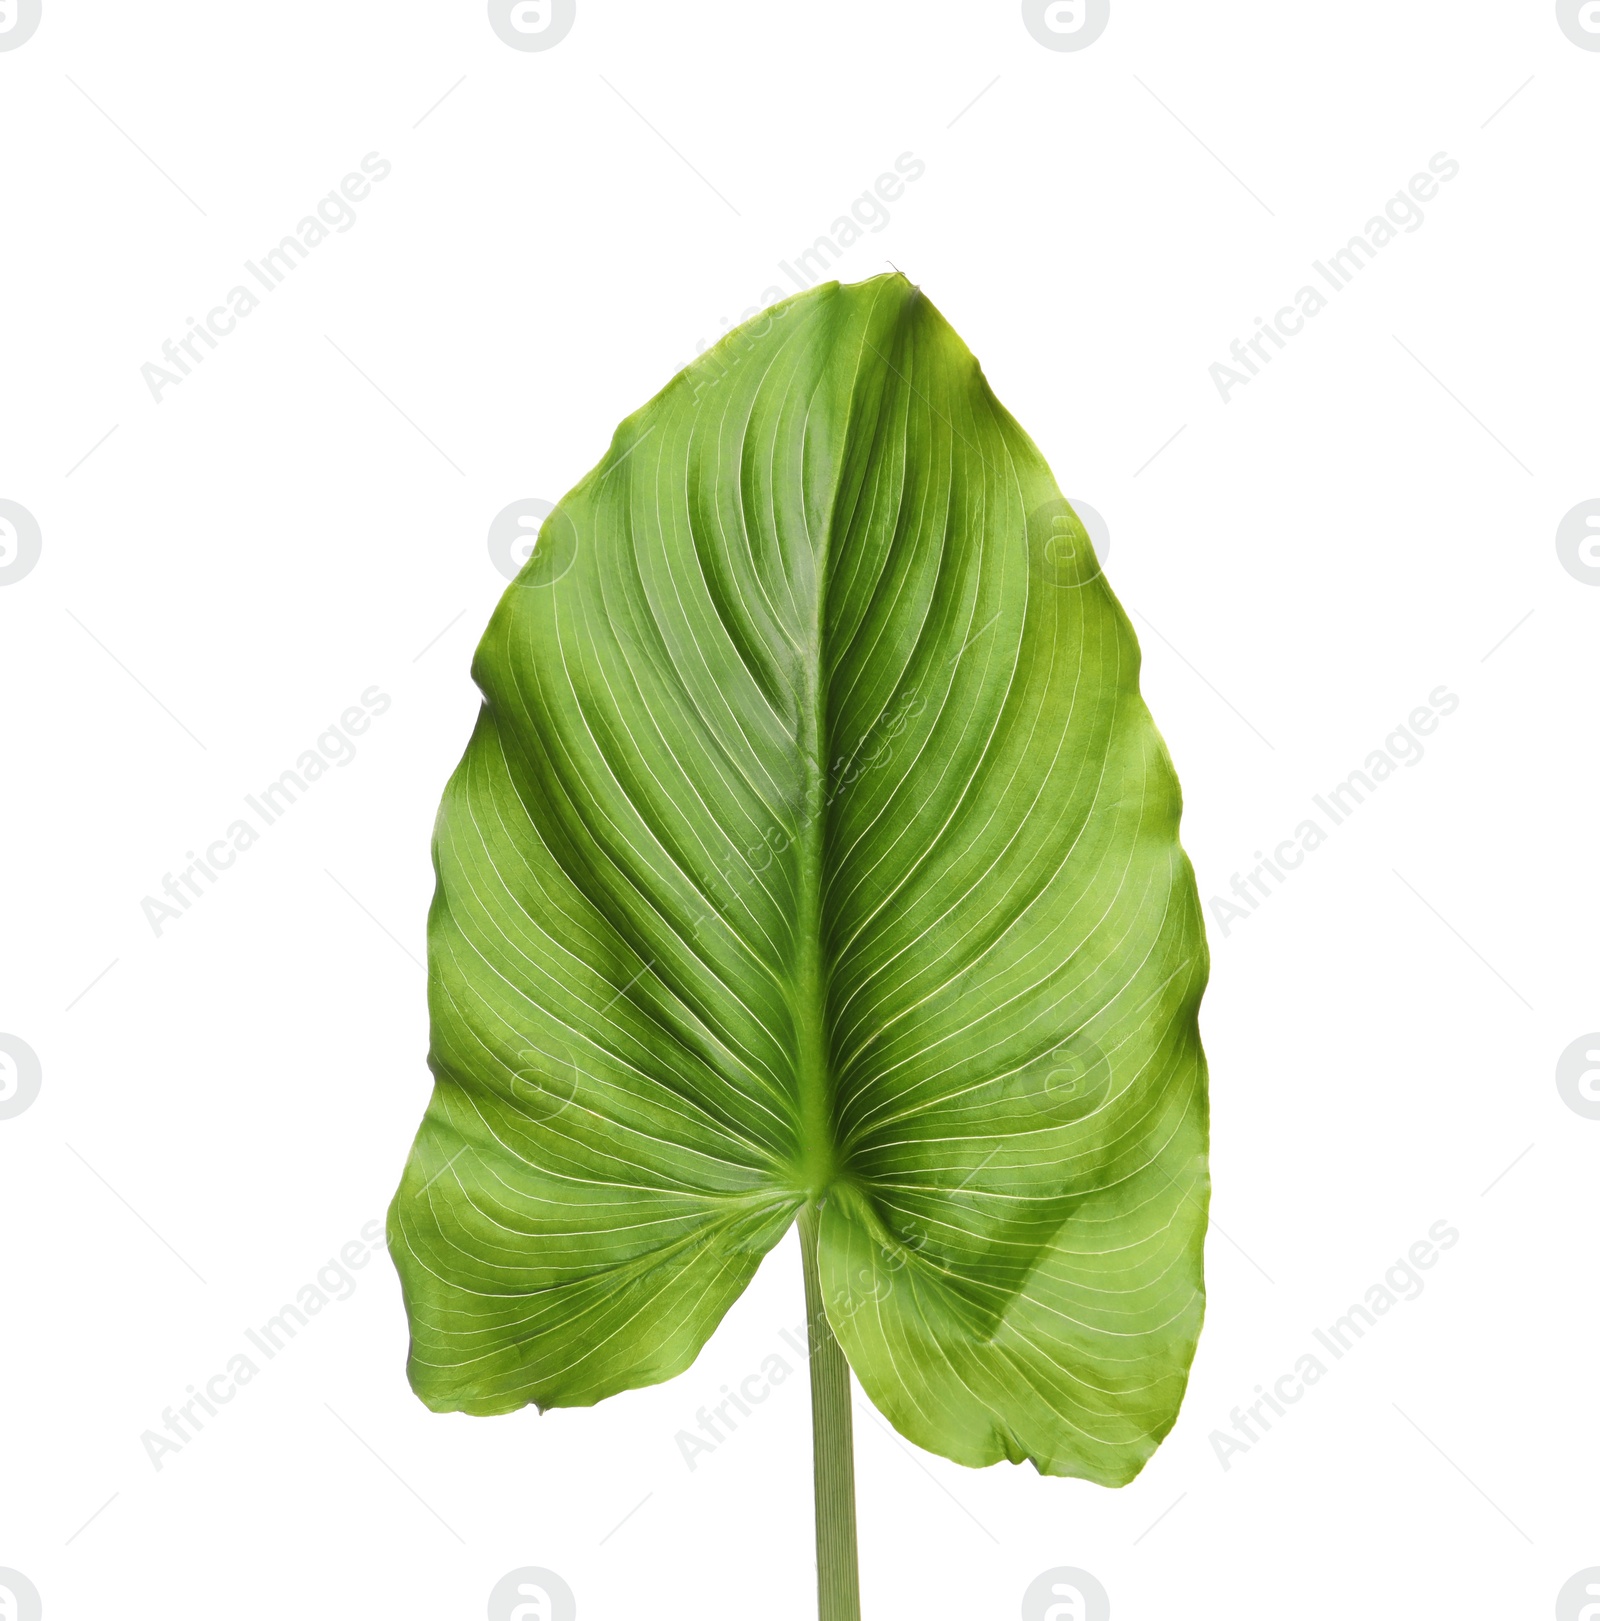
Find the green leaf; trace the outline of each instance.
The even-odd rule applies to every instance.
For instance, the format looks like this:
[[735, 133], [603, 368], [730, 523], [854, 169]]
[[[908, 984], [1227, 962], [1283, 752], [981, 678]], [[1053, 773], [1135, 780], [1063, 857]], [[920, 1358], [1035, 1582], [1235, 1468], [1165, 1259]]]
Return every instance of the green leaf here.
[[828, 1318], [864, 1391], [909, 1440], [967, 1465], [1031, 1459], [1039, 1470], [1119, 1485], [1133, 1477], [1174, 1422], [1202, 1318], [1206, 1176], [1205, 1068], [1195, 1023], [1208, 960], [1193, 876], [1177, 841], [1180, 789], [1139, 692], [1136, 640], [1038, 449], [995, 399], [968, 349], [922, 294], [899, 275], [811, 289], [732, 334], [621, 425], [606, 456], [545, 522], [532, 557], [495, 612], [472, 667], [485, 704], [438, 816], [429, 980], [435, 1089], [390, 1216], [412, 1331], [410, 1381], [431, 1408], [479, 1413], [588, 1404], [683, 1371], [804, 1205], [820, 1205], [820, 1271]]

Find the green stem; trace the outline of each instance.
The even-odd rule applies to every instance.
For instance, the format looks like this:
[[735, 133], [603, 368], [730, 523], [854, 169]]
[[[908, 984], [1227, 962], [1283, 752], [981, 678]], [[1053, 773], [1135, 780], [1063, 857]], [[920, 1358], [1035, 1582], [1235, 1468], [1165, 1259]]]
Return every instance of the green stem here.
[[828, 1322], [823, 1303], [818, 1262], [819, 1209], [808, 1203], [799, 1218], [806, 1295], [813, 1424], [813, 1452], [819, 1621], [860, 1621], [860, 1610], [853, 1460], [853, 1433], [849, 1366]]

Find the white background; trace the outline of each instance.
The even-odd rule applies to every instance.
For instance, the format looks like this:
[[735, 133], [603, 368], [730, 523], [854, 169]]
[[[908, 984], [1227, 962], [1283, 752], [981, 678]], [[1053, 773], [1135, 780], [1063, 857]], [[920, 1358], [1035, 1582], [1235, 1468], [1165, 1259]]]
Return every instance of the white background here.
[[[615, 424], [745, 309], [905, 151], [927, 171], [836, 267], [848, 281], [900, 266], [948, 316], [1072, 494], [1107, 518], [1110, 577], [1145, 643], [1145, 690], [1186, 786], [1185, 841], [1208, 899], [1284, 837], [1442, 683], [1460, 708], [1255, 914], [1220, 931], [1202, 1025], [1213, 1069], [1215, 1195], [1208, 1320], [1179, 1424], [1138, 1481], [1119, 1492], [1003, 1466], [977, 1473], [916, 1453], [857, 1412], [864, 1614], [1007, 1618], [1050, 1566], [1094, 1572], [1117, 1617], [1547, 1616], [1570, 1575], [1597, 1563], [1594, 1185], [1600, 1130], [1557, 1095], [1556, 1057], [1600, 1022], [1594, 941], [1595, 672], [1600, 595], [1560, 567], [1556, 524], [1595, 487], [1600, 56], [1568, 42], [1549, 4], [1117, 0], [1105, 35], [1081, 53], [1036, 44], [1012, 4], [582, 0], [570, 36], [543, 53], [503, 45], [478, 5], [45, 4], [38, 34], [0, 59], [0, 490], [41, 524], [40, 564], [0, 592], [4, 788], [0, 1024], [41, 1058], [39, 1100], [0, 1126], [0, 1562], [34, 1581], [49, 1616], [481, 1618], [493, 1583], [520, 1564], [559, 1571], [585, 1618], [813, 1615], [808, 1408], [800, 1372], [692, 1473], [673, 1439], [803, 1319], [797, 1248], [781, 1245], [688, 1374], [590, 1410], [488, 1419], [431, 1416], [407, 1390], [399, 1288], [384, 1256], [158, 1472], [140, 1440], [385, 1208], [428, 1094], [423, 957], [431, 818], [475, 713], [469, 652], [504, 584], [486, 552], [489, 519], [514, 499], [560, 496], [600, 457]], [[394, 166], [357, 213], [158, 405], [139, 372], [373, 150]], [[359, 746], [158, 938], [140, 906], [373, 684], [394, 700]], [[1441, 151], [1461, 174], [1256, 380], [1223, 403], [1207, 373]], [[1260, 1443], [1220, 1466], [1212, 1438], [1441, 1218], [1460, 1242]]]

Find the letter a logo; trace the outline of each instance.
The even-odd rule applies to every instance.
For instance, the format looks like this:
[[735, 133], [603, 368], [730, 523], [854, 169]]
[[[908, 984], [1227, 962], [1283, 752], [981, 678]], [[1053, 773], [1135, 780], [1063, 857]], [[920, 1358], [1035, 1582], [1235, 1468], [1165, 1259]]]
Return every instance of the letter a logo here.
[[509, 1621], [553, 1621], [550, 1597], [546, 1590], [532, 1583], [519, 1583], [516, 1596], [525, 1601], [518, 1604], [511, 1610]]
[[1084, 1596], [1079, 1589], [1066, 1583], [1054, 1583], [1050, 1593], [1057, 1601], [1045, 1609], [1043, 1621], [1087, 1621]]
[[1110, 1621], [1110, 1602], [1104, 1586], [1089, 1572], [1075, 1567], [1057, 1567], [1040, 1574], [1025, 1592], [1021, 1607], [1022, 1621]]
[[487, 1610], [488, 1621], [576, 1621], [576, 1602], [571, 1589], [559, 1574], [544, 1568], [529, 1566], [511, 1571], [496, 1584], [490, 1595]]

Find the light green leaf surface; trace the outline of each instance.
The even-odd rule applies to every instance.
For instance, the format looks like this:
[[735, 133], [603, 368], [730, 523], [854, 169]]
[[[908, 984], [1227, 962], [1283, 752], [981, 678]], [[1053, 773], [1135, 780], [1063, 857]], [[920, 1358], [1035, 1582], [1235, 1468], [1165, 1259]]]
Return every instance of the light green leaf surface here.
[[1202, 1320], [1206, 1077], [1195, 1021], [1208, 961], [1192, 874], [1177, 842], [1180, 789], [1137, 687], [1137, 642], [1038, 450], [992, 395], [974, 358], [926, 298], [899, 275], [812, 289], [737, 331], [622, 424], [605, 459], [563, 500], [491, 621], [473, 665], [485, 704], [437, 821], [429, 980], [435, 1090], [389, 1218], [412, 1329], [411, 1382], [431, 1408], [479, 1413], [587, 1404], [683, 1371], [807, 1200], [821, 1202], [820, 1270], [829, 1319], [866, 1394], [912, 1442], [971, 1466], [1005, 1458], [1114, 1485], [1132, 1479], [1174, 1421]]

